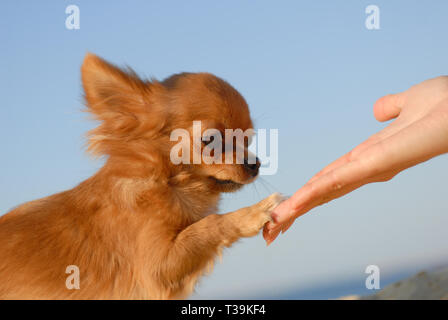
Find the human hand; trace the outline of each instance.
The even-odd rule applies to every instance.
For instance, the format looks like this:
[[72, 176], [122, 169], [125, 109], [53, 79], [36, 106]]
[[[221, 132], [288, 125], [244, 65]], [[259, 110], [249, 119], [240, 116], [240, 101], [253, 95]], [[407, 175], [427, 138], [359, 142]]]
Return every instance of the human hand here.
[[274, 211], [273, 216], [274, 222], [268, 223], [263, 230], [263, 235], [268, 245], [277, 237], [280, 231], [285, 232], [292, 225], [296, 218], [318, 206], [340, 197], [368, 183], [387, 181], [391, 179], [400, 172], [434, 157], [448, 152], [448, 76], [441, 76], [418, 84], [401, 93], [388, 95], [381, 98], [374, 104], [374, 115], [377, 120], [382, 122], [397, 118], [396, 120], [345, 155], [327, 166], [313, 177], [290, 198], [279, 205]]

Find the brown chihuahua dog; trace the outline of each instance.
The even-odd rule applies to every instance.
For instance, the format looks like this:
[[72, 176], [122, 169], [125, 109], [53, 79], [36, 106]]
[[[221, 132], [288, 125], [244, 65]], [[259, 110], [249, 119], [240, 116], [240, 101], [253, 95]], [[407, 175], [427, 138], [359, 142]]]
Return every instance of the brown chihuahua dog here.
[[[89, 133], [89, 150], [95, 155], [108, 157], [106, 163], [96, 174], [72, 189], [21, 205], [0, 218], [0, 299], [170, 299], [183, 298], [192, 292], [199, 277], [212, 266], [215, 258], [224, 246], [229, 246], [240, 238], [255, 236], [270, 218], [270, 213], [282, 200], [280, 194], [274, 194], [255, 205], [222, 215], [216, 214], [220, 193], [234, 191], [256, 179], [260, 162], [250, 163], [175, 164], [169, 159], [174, 143], [169, 137], [173, 130], [181, 128], [191, 133], [193, 121], [201, 121], [203, 131], [209, 128], [246, 130], [253, 127], [248, 107], [242, 96], [225, 81], [206, 73], [185, 73], [172, 76], [162, 82], [141, 80], [132, 70], [122, 70], [89, 53], [82, 64], [82, 81], [88, 110], [101, 124]], [[74, 288], [67, 286], [67, 266], [74, 266], [78, 269], [79, 286]], [[236, 149], [225, 148], [222, 157]], [[188, 142], [195, 151], [193, 139]], [[207, 148], [205, 142], [198, 149]], [[243, 148], [247, 154], [247, 143]]]

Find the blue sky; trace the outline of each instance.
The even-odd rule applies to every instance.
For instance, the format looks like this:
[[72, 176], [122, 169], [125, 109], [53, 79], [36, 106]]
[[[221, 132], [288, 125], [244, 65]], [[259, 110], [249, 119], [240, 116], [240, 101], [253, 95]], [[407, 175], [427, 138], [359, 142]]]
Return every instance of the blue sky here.
[[[244, 95], [249, 104], [257, 128], [279, 128], [279, 169], [276, 175], [266, 177], [238, 193], [225, 196], [220, 210], [224, 212], [254, 203], [274, 191], [291, 194], [323, 167], [383, 127], [373, 119], [372, 106], [376, 99], [385, 94], [402, 90], [420, 81], [447, 73], [448, 42], [446, 41], [448, 2], [444, 1], [242, 1], [3, 1], [0, 7], [0, 30], [1, 104], [0, 213], [4, 213], [17, 204], [71, 188], [94, 173], [102, 164], [86, 155], [84, 133], [95, 125], [82, 112], [80, 65], [87, 50], [115, 63], [131, 65], [141, 76], [161, 78], [182, 71], [208, 71], [226, 79]], [[260, 236], [240, 242], [226, 252], [212, 274], [202, 280], [194, 297], [211, 298], [265, 297], [293, 288], [309, 288], [347, 279], [359, 279], [359, 291], [364, 288], [366, 265], [377, 264], [385, 277], [400, 270], [424, 268], [448, 260], [447, 156], [443, 156], [401, 174], [389, 183], [369, 185], [303, 216], [288, 232], [267, 249]], [[380, 30], [366, 30], [364, 10], [370, 3], [380, 7]], [[70, 4], [79, 5], [81, 18], [79, 30], [67, 30], [65, 8]]]

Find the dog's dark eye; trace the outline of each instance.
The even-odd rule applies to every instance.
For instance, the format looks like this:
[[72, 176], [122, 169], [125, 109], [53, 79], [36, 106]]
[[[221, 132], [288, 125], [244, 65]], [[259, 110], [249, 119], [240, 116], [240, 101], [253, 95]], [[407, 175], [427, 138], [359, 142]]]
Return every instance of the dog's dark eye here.
[[209, 144], [214, 141], [214, 136], [209, 136], [211, 137], [204, 137], [202, 138], [202, 142], [205, 146]]

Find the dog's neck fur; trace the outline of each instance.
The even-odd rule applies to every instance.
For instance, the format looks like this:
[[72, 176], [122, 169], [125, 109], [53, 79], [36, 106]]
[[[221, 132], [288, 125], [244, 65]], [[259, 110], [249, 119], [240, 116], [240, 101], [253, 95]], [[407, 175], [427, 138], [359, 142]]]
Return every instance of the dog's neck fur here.
[[138, 212], [146, 216], [148, 220], [156, 219], [168, 222], [182, 228], [212, 213], [216, 213], [221, 194], [212, 191], [208, 186], [204, 184], [203, 179], [184, 172], [163, 172], [163, 170], [156, 171], [155, 167], [147, 164], [135, 165], [130, 168], [113, 161], [108, 161], [95, 175], [88, 179], [72, 190], [74, 195], [81, 197], [78, 202], [91, 203], [97, 199], [98, 203], [98, 210], [102, 210], [99, 203], [107, 203], [117, 211], [126, 214]]

